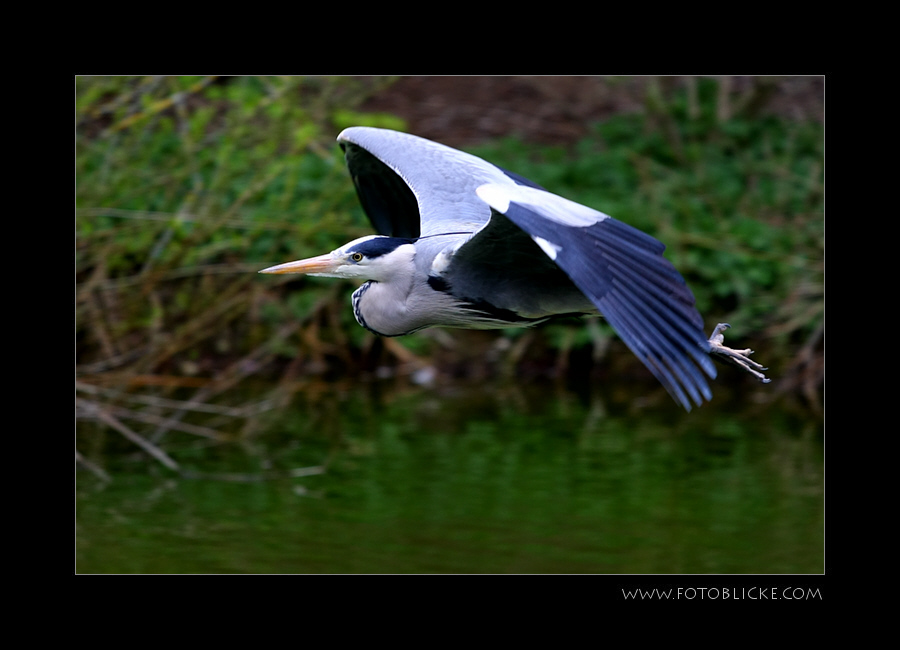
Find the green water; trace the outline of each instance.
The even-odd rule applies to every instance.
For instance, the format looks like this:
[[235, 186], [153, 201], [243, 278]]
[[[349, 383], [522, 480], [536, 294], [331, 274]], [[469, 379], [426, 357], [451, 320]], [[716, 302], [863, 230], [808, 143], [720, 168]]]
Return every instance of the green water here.
[[[105, 463], [113, 480], [107, 483], [79, 470], [76, 494], [76, 571], [80, 573], [498, 573], [730, 574], [821, 573], [824, 569], [823, 445], [821, 423], [803, 412], [776, 406], [745, 406], [722, 398], [689, 414], [662, 400], [638, 409], [633, 399], [618, 401], [596, 395], [578, 395], [551, 386], [526, 390], [488, 386], [444, 389], [410, 389], [379, 394], [369, 384], [297, 392], [288, 404], [270, 413], [239, 443], [215, 444], [184, 434], [169, 434], [164, 447], [183, 468], [208, 478], [181, 478], [135, 454], [119, 454]], [[322, 466], [322, 473], [291, 477], [290, 470]], [[79, 433], [79, 448], [94, 434], [90, 429]]]

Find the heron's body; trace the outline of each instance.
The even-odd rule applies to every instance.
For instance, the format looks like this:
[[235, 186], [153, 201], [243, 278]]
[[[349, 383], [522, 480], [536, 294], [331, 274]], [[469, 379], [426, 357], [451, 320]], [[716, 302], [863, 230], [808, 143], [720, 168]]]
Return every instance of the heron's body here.
[[397, 336], [434, 326], [488, 329], [531, 325], [559, 315], [602, 313], [632, 350], [686, 409], [712, 396], [705, 378], [717, 375], [708, 353], [715, 351], [703, 333], [703, 323], [683, 278], [662, 255], [665, 246], [650, 236], [591, 208], [569, 201], [475, 156], [409, 134], [358, 126], [343, 131], [338, 137], [360, 200], [378, 234], [360, 238], [326, 255], [264, 269], [270, 273], [302, 273], [367, 280], [352, 296], [353, 311], [361, 325], [383, 336]]
[[[530, 272], [502, 277], [502, 271], [510, 266], [498, 266], [494, 275], [498, 284], [486, 286], [467, 280], [466, 274], [472, 267], [465, 264], [465, 257], [453, 255], [454, 237], [434, 236], [415, 242], [391, 238], [383, 243], [397, 244], [396, 248], [385, 254], [385, 265], [391, 268], [393, 274], [380, 280], [369, 280], [354, 292], [352, 300], [355, 316], [360, 324], [377, 334], [385, 336], [400, 336], [428, 327], [436, 326], [484, 329], [528, 326], [562, 314], [596, 313], [596, 308], [558, 267], [541, 259], [546, 257], [536, 245], [521, 261]], [[362, 242], [353, 249], [365, 251], [369, 242]]]

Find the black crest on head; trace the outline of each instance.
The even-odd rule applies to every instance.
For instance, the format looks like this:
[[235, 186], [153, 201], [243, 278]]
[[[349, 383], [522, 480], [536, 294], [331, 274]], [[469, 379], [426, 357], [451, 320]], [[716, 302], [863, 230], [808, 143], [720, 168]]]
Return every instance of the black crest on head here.
[[371, 259], [379, 257], [389, 253], [395, 250], [402, 245], [414, 243], [412, 239], [405, 238], [383, 237], [378, 237], [361, 242], [348, 249], [348, 253], [360, 253]]

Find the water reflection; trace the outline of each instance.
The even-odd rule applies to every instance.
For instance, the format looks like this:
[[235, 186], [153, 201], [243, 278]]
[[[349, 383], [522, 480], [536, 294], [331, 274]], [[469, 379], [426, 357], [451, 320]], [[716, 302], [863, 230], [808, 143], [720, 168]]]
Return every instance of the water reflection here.
[[729, 573], [820, 573], [823, 569], [823, 456], [820, 424], [802, 413], [774, 407], [732, 409], [727, 397], [688, 414], [663, 401], [643, 410], [607, 394], [576, 394], [557, 387], [480, 386], [382, 391], [382, 383], [308, 386], [263, 420], [238, 443], [216, 444], [188, 439], [170, 439], [166, 451], [186, 470], [200, 476], [268, 478], [257, 482], [174, 478], [152, 465], [108, 461], [107, 470], [115, 479], [106, 485], [88, 474], [78, 476], [77, 567], [78, 572], [256, 572]]

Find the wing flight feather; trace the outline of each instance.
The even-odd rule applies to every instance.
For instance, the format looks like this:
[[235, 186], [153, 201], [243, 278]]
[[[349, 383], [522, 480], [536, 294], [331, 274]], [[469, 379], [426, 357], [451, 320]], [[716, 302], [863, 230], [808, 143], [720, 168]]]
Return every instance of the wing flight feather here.
[[708, 353], [709, 345], [703, 332], [703, 322], [694, 305], [695, 300], [680, 274], [663, 255], [664, 245], [647, 234], [609, 216], [545, 191], [520, 186], [491, 185], [477, 188], [477, 194], [491, 206], [494, 218], [506, 218], [531, 236], [546, 242], [541, 247], [583, 292], [617, 331], [621, 338], [678, 402], [690, 411], [692, 401], [698, 406], [712, 395], [704, 374], [713, 379], [717, 373]]

